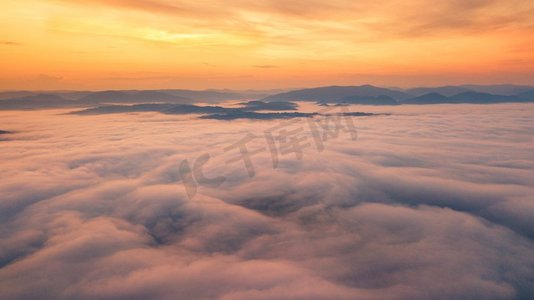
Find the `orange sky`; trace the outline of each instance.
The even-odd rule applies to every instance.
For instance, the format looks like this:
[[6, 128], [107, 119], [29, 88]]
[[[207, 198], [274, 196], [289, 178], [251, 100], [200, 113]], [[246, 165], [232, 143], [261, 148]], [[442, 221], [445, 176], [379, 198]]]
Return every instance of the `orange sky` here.
[[286, 88], [335, 84], [352, 85], [367, 83], [389, 86], [435, 85], [465, 83], [509, 83], [534, 84], [534, 1], [518, 0], [454, 0], [450, 1], [396, 0], [354, 1], [342, 0], [300, 0], [294, 1], [272, 0], [253, 1], [237, 0], [197, 0], [193, 1], [161, 0], [0, 0], [0, 89], [45, 89], [212, 88]]

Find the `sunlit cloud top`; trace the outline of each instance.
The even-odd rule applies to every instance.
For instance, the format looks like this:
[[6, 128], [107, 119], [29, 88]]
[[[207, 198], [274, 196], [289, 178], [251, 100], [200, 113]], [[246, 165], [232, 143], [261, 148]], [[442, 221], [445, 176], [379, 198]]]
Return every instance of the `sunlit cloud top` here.
[[199, 88], [215, 87], [244, 88], [296, 87], [329, 84], [355, 84], [368, 83], [405, 86], [465, 83], [493, 83], [498, 82], [531, 83], [534, 73], [534, 2], [518, 0], [432, 1], [415, 0], [401, 1], [386, 0], [372, 1], [318, 0], [296, 1], [267, 0], [259, 1], [232, 1], [98, 0], [24, 0], [16, 1], [0, 0], [0, 54], [2, 58], [2, 70], [0, 74], [0, 89], [21, 88], [36, 89], [81, 88], [92, 89], [115, 88], [167, 88], [176, 87]]

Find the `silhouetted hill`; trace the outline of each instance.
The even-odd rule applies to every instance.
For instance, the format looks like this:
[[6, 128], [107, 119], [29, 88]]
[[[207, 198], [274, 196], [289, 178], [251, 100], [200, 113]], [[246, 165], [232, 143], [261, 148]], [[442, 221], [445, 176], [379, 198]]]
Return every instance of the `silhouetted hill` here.
[[498, 95], [486, 93], [474, 92], [466, 92], [450, 97], [451, 103], [472, 103], [479, 104], [494, 103], [517, 102], [530, 102], [530, 100], [522, 98], [516, 96]]
[[450, 98], [438, 93], [433, 92], [435, 93], [430, 93], [417, 97], [410, 99], [409, 99], [402, 101], [402, 104], [433, 104], [446, 103], [450, 103]]
[[223, 101], [232, 100], [237, 100], [251, 99], [256, 98], [250, 95], [246, 95], [234, 92], [226, 92], [211, 90], [204, 90], [202, 91], [192, 90], [174, 89], [172, 90], [163, 90], [163, 92], [176, 96], [192, 99], [196, 102], [202, 102], [215, 103]]
[[534, 90], [534, 86], [517, 85], [509, 84], [500, 84], [498, 85], [461, 85], [464, 87], [472, 91], [491, 94], [502, 95], [510, 96], [515, 95], [532, 90]]
[[399, 103], [394, 99], [388, 96], [382, 95], [378, 96], [351, 96], [343, 98], [338, 101], [341, 103], [356, 104], [365, 105], [398, 105]]
[[296, 110], [298, 109], [298, 105], [296, 103], [283, 101], [266, 102], [260, 101], [251, 101], [247, 102], [240, 103], [240, 106], [241, 104], [243, 110], [259, 111], [260, 110], [282, 111], [291, 110]]
[[2, 99], [6, 99], [19, 98], [26, 97], [38, 94], [38, 93], [27, 91], [7, 91], [3, 92], [0, 92], [0, 100]]
[[418, 96], [423, 96], [429, 94], [439, 94], [445, 96], [452, 96], [465, 92], [467, 92], [472, 91], [464, 87], [460, 86], [443, 86], [439, 87], [424, 87], [414, 88], [406, 90], [406, 92], [415, 96], [420, 97]]
[[219, 102], [229, 100], [246, 100], [263, 98], [275, 92], [265, 91], [246, 91], [240, 92], [236, 91], [202, 90], [168, 89], [170, 90], [120, 90], [98, 91], [62, 91], [64, 90], [42, 92], [32, 91], [10, 91], [0, 92], [0, 99], [9, 99], [25, 97], [40, 94], [56, 95], [68, 100], [79, 100], [81, 104], [84, 101], [90, 103], [105, 103], [139, 102], [150, 101], [176, 103], [186, 103], [185, 99], [190, 99], [187, 103], [198, 102]]
[[534, 90], [529, 90], [531, 91], [524, 92], [517, 95], [519, 97], [530, 100], [534, 100]]
[[136, 104], [134, 105], [109, 105], [96, 107], [74, 112], [70, 114], [86, 115], [107, 114], [141, 112], [159, 112], [169, 114], [195, 114], [218, 113], [223, 113], [234, 110], [217, 106], [200, 106], [185, 104]]
[[431, 93], [437, 93], [448, 97], [457, 95], [462, 93], [469, 92], [485, 93], [490, 94], [510, 96], [517, 95], [527, 91], [534, 90], [533, 86], [516, 85], [506, 84], [502, 84], [498, 85], [465, 85], [451, 86], [429, 87], [420, 87], [404, 90], [406, 92], [415, 96], [420, 96]]
[[[518, 91], [523, 91], [515, 95], [495, 94], [465, 90], [467, 86], [448, 86], [432, 88], [417, 88], [408, 90], [416, 94], [426, 91], [442, 91], [426, 93], [415, 97], [401, 91], [367, 85], [360, 86], [332, 86], [298, 90], [271, 95], [259, 100], [242, 103], [242, 110], [254, 111], [261, 110], [295, 110], [299, 106], [289, 101], [312, 101], [324, 105], [332, 104], [337, 105], [359, 104], [366, 105], [428, 104], [449, 103], [479, 103], [534, 102], [534, 87], [524, 92], [525, 86], [504, 85], [484, 86], [468, 86], [475, 88], [500, 90], [509, 92]], [[79, 91], [56, 91], [48, 93], [39, 93], [24, 91], [16, 91], [0, 92], [0, 109], [4, 110], [13, 109], [41, 109], [56, 108], [89, 107], [117, 104], [140, 104], [155, 103], [178, 104], [189, 104], [205, 102], [209, 103], [227, 100], [235, 100], [247, 96], [232, 92], [208, 90], [204, 91], [182, 90], [132, 90], [128, 91], [101, 91], [97, 92]], [[15, 95], [26, 95], [21, 97], [1, 98]], [[455, 91], [464, 91], [453, 95], [448, 95]]]
[[[69, 114], [84, 115], [93, 115], [123, 113], [144, 112], [157, 112], [165, 114], [174, 114], [178, 115], [193, 114], [200, 114], [200, 118], [207, 119], [225, 120], [246, 119], [268, 120], [271, 119], [283, 119], [301, 117], [312, 117], [322, 114], [316, 113], [292, 112], [259, 112], [253, 111], [249, 104], [242, 108], [229, 108], [218, 106], [202, 106], [183, 104], [136, 104], [134, 105], [109, 105], [72, 112]], [[380, 114], [357, 112], [340, 113], [336, 115], [360, 117], [374, 116]], [[260, 106], [254, 110], [263, 110]], [[256, 105], [255, 101], [251, 101], [252, 105]]]
[[432, 104], [451, 103], [455, 103], [459, 104], [461, 103], [482, 104], [501, 103], [524, 102], [533, 102], [529, 100], [521, 97], [516, 96], [496, 95], [487, 93], [471, 92], [465, 92], [449, 97], [436, 93], [432, 93], [409, 99], [403, 101], [402, 104]]
[[[260, 99], [264, 98], [268, 96], [285, 92], [289, 91], [294, 89], [274, 89], [256, 90], [252, 89], [242, 90], [218, 89], [210, 89], [206, 91], [213, 91], [236, 96], [242, 98], [235, 98], [236, 100], [241, 99], [245, 100]], [[233, 100], [232, 98], [227, 100]]]
[[400, 100], [410, 98], [410, 95], [403, 92], [399, 91], [376, 87], [369, 85], [363, 85], [361, 86], [334, 86], [305, 89], [287, 92], [274, 95], [261, 99], [265, 101], [310, 101], [328, 103], [339, 103], [343, 99], [351, 96], [370, 97], [387, 96], [393, 98], [391, 99]]
[[154, 102], [177, 103], [185, 104], [186, 103], [193, 103], [192, 99], [174, 95], [158, 91], [104, 91], [100, 92], [95, 92], [87, 95], [78, 100], [81, 103], [93, 104], [112, 103], [150, 103]]
[[202, 106], [186, 104], [155, 103], [147, 104], [123, 105], [105, 105], [73, 112], [71, 114], [87, 115], [102, 114], [124, 113], [139, 112], [159, 112], [169, 114], [221, 114], [247, 112], [266, 110], [295, 110], [298, 106], [293, 103], [287, 102], [267, 103], [259, 101], [250, 101], [239, 104], [243, 107], [235, 108], [229, 108], [218, 106]]
[[24, 97], [0, 100], [0, 109], [24, 109], [47, 108], [51, 108], [72, 106], [73, 101], [67, 100], [61, 97], [56, 95], [46, 94], [38, 94]]
[[85, 91], [54, 91], [52, 92], [48, 92], [48, 94], [52, 94], [57, 95], [65, 99], [70, 100], [78, 100], [85, 96], [95, 92]]

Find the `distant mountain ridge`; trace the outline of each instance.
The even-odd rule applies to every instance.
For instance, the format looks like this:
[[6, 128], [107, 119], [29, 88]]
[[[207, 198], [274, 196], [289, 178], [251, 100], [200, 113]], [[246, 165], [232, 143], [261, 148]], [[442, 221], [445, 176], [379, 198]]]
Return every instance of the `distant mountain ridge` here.
[[[177, 104], [214, 103], [229, 100], [258, 100], [248, 105], [261, 105], [265, 110], [274, 109], [278, 106], [283, 108], [284, 104], [269, 104], [275, 102], [308, 101], [317, 102], [323, 105], [334, 104], [383, 105], [414, 104], [467, 103], [485, 104], [490, 103], [523, 102], [534, 102], [534, 87], [514, 85], [498, 85], [484, 86], [470, 85], [456, 86], [426, 87], [403, 90], [392, 88], [385, 88], [368, 85], [359, 86], [329, 86], [296, 90], [274, 94], [265, 97], [253, 91], [241, 94], [231, 91], [209, 90], [117, 90], [91, 92], [85, 91], [59, 91], [47, 93], [41, 93], [26, 91], [16, 91], [0, 92], [0, 110], [61, 108], [78, 107], [93, 107], [108, 104], [139, 104], [158, 103]], [[501, 94], [483, 92], [484, 90], [501, 91]], [[259, 99], [255, 97], [264, 97]]]
[[436, 92], [432, 92], [426, 94], [403, 101], [404, 104], [434, 104], [445, 103], [447, 102], [449, 98], [448, 97]]
[[523, 85], [503, 84], [498, 84], [496, 85], [463, 85], [463, 87], [475, 92], [494, 94], [510, 96], [516, 96], [520, 94], [525, 92], [534, 90], [534, 86]]
[[174, 95], [158, 91], [103, 91], [101, 92], [95, 92], [87, 95], [78, 100], [78, 102], [90, 104], [113, 103], [137, 103], [155, 102], [178, 103], [183, 104], [195, 102], [192, 99]]
[[[334, 103], [342, 103], [366, 105], [386, 105], [409, 104], [430, 104], [453, 103], [467, 103], [480, 104], [517, 102], [521, 103], [528, 102], [534, 102], [534, 89], [522, 93], [518, 95], [502, 95], [473, 91], [464, 86], [450, 86], [431, 88], [419, 88], [407, 90], [406, 92], [367, 85], [362, 86], [349, 86], [345, 87], [333, 86], [299, 90], [277, 94], [262, 99], [262, 101], [316, 101], [323, 104]], [[500, 86], [487, 86], [488, 89], [496, 90], [501, 89], [509, 91], [521, 91], [527, 89], [527, 86], [498, 85]], [[481, 86], [472, 86], [480, 88]]]
[[519, 93], [519, 97], [526, 99], [533, 100], [534, 100], [534, 90], [529, 90], [531, 91], [524, 92], [520, 94]]
[[534, 102], [534, 99], [531, 100], [529, 99], [517, 96], [497, 95], [486, 93], [475, 92], [469, 91], [448, 97], [437, 93], [430, 93], [417, 97], [403, 101], [401, 104], [444, 104], [448, 103], [455, 104], [459, 104], [463, 103], [470, 104], [480, 104], [503, 103], [517, 103]]
[[356, 96], [365, 97], [374, 97], [387, 96], [397, 101], [411, 98], [412, 96], [404, 92], [400, 91], [377, 87], [370, 85], [364, 85], [360, 86], [331, 86], [305, 89], [287, 92], [274, 95], [263, 98], [262, 101], [309, 101], [327, 103], [340, 103], [344, 98]]
[[449, 98], [458, 103], [491, 103], [514, 102], [529, 102], [529, 99], [524, 99], [518, 96], [501, 95], [497, 95], [488, 93], [476, 92], [466, 92], [450, 97]]
[[396, 105], [400, 104], [396, 100], [389, 96], [384, 95], [376, 96], [361, 96], [357, 95], [355, 96], [351, 96], [340, 99], [339, 102], [344, 103], [350, 104], [371, 105]]
[[30, 109], [47, 108], [68, 107], [72, 105], [72, 101], [68, 100], [56, 95], [50, 94], [38, 94], [16, 98], [8, 99], [0, 99], [0, 109]]
[[[85, 92], [77, 91], [60, 91], [48, 93], [38, 93], [26, 91], [20, 91], [0, 92], [0, 109], [39, 109], [69, 107], [87, 107], [105, 104], [167, 103], [174, 104], [188, 104], [204, 102], [218, 102], [228, 100], [247, 100], [249, 96], [240, 95], [235, 93], [229, 93], [214, 91], [172, 90], [110, 90], [108, 91]], [[191, 96], [186, 97], [182, 95]]]
[[442, 87], [426, 87], [414, 88], [406, 90], [406, 92], [417, 97], [429, 94], [438, 94], [444, 96], [452, 96], [465, 92], [472, 91], [464, 87], [458, 86], [444, 86]]
[[[197, 102], [201, 102], [216, 103], [221, 101], [234, 100], [242, 100], [249, 99], [251, 96], [231, 91], [223, 91], [208, 90], [200, 91], [192, 90], [176, 89], [171, 90], [165, 90], [161, 91], [175, 96], [192, 99]], [[255, 96], [251, 98], [256, 98]]]
[[519, 85], [505, 84], [500, 84], [496, 85], [467, 85], [427, 87], [420, 87], [408, 89], [404, 91], [415, 96], [421, 96], [430, 93], [437, 93], [446, 96], [452, 96], [460, 94], [466, 92], [475, 92], [493, 94], [509, 96], [517, 96], [525, 92], [534, 90], [534, 86]]

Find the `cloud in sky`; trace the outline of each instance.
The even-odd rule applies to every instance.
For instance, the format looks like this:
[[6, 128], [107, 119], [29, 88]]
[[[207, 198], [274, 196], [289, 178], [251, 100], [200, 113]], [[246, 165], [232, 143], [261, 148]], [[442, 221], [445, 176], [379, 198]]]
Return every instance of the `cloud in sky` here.
[[271, 65], [255, 65], [252, 67], [256, 68], [265, 69], [269, 69], [276, 68], [279, 66]]
[[11, 46], [20, 46], [21, 44], [16, 42], [10, 41], [0, 41], [0, 45]]
[[[225, 153], [223, 149], [249, 132], [260, 134], [278, 121], [225, 121], [192, 119], [188, 116], [151, 113], [81, 116], [55, 111], [0, 112], [8, 130], [14, 132], [7, 141], [1, 141], [0, 225], [0, 288], [5, 299], [44, 297], [58, 299], [167, 299], [174, 298], [269, 299], [305, 298], [310, 299], [449, 299], [453, 298], [532, 299], [534, 271], [532, 183], [533, 173], [531, 104], [501, 104], [484, 106], [470, 105], [382, 107], [365, 107], [368, 112], [391, 114], [355, 119], [359, 138], [353, 142], [345, 133], [327, 141], [324, 153], [307, 147], [301, 161], [292, 154], [281, 155], [278, 169], [274, 169], [268, 150], [252, 157], [257, 176], [249, 178], [242, 163], [225, 164], [237, 152]], [[191, 161], [206, 151], [214, 155], [205, 166], [206, 177], [225, 175], [226, 181], [218, 187], [202, 186], [194, 199], [188, 199], [178, 168], [183, 159]]]
[[[23, 79], [42, 73], [59, 74], [67, 79], [62, 85], [72, 88], [140, 88], [135, 80], [109, 80], [109, 78], [125, 78], [127, 74], [148, 72], [176, 79], [162, 78], [143, 83], [143, 88], [182, 87], [196, 88], [217, 87], [245, 88], [252, 87], [293, 87], [325, 84], [327, 78], [335, 84], [354, 84], [354, 78], [340, 78], [339, 74], [364, 74], [376, 84], [417, 85], [430, 84], [439, 79], [444, 84], [465, 81], [486, 83], [505, 80], [526, 84], [533, 70], [530, 64], [510, 64], [511, 61], [529, 61], [533, 59], [531, 32], [534, 25], [534, 5], [527, 1], [461, 1], [451, 0], [432, 3], [423, 0], [397, 1], [387, 0], [370, 2], [366, 1], [227, 1], [223, 7], [217, 1], [174, 1], [152, 0], [141, 1], [103, 0], [70, 1], [58, 0], [27, 0], [14, 3], [0, 4], [5, 12], [0, 33], [3, 40], [17, 40], [27, 46], [17, 52], [11, 47], [1, 47], [2, 54], [7, 60], [5, 79]], [[268, 68], [251, 78], [239, 78], [250, 75], [250, 66], [279, 66], [275, 68]], [[20, 83], [17, 88], [33, 88], [30, 83]], [[491, 76], [506, 74], [498, 80]], [[216, 79], [200, 81], [216, 75]], [[22, 59], [31, 56], [31, 62]]]

